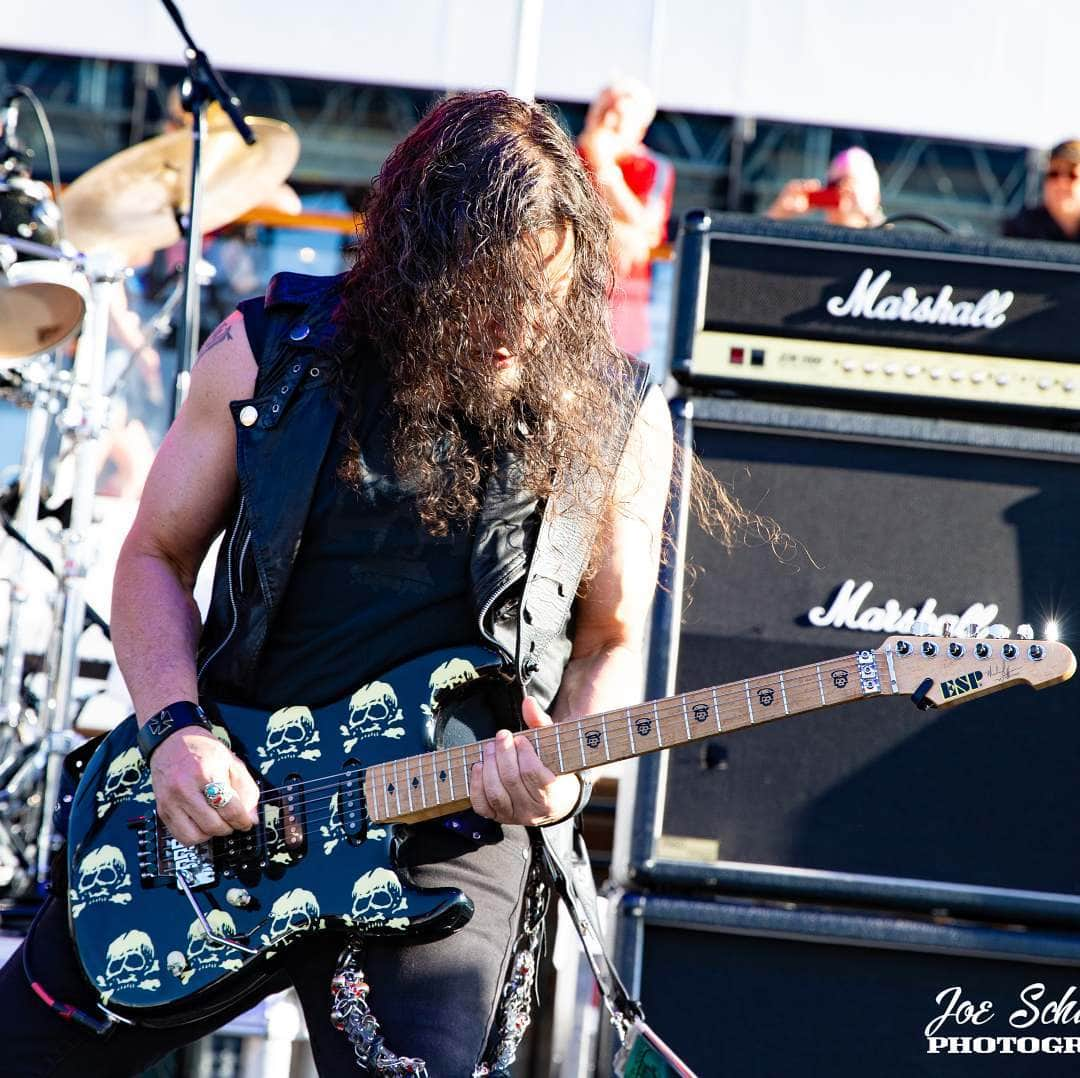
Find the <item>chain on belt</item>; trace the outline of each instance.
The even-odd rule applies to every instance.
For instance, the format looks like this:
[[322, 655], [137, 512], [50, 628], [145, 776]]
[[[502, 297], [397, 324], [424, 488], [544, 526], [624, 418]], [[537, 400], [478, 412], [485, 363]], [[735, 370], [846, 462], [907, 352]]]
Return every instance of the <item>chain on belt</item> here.
[[[527, 884], [521, 932], [516, 943], [507, 981], [502, 993], [497, 1024], [490, 1042], [491, 1063], [479, 1063], [471, 1078], [507, 1075], [530, 1022], [531, 1008], [550, 889], [543, 882], [538, 864], [534, 860]], [[427, 1064], [422, 1059], [399, 1056], [386, 1046], [378, 1021], [367, 1002], [370, 989], [361, 966], [362, 938], [351, 939], [340, 954], [331, 985], [331, 1022], [352, 1044], [359, 1065], [376, 1075], [428, 1078]]]
[[379, 1029], [379, 1023], [368, 1004], [367, 999], [370, 989], [360, 965], [361, 945], [359, 940], [351, 940], [339, 956], [337, 968], [331, 983], [331, 1020], [333, 1025], [346, 1036], [353, 1046], [358, 1063], [372, 1074], [400, 1077], [428, 1078], [426, 1063], [420, 1059], [399, 1056], [387, 1048]]

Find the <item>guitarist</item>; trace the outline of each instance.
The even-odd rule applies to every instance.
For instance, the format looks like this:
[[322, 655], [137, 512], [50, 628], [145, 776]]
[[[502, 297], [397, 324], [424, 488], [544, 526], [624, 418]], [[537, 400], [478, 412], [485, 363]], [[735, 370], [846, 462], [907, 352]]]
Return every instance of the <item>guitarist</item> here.
[[[199, 719], [199, 696], [271, 710], [300, 701], [314, 708], [341, 698], [407, 658], [446, 646], [477, 642], [499, 649], [516, 677], [512, 696], [480, 738], [499, 730], [493, 748], [471, 774], [471, 812], [418, 826], [402, 857], [420, 886], [458, 886], [473, 899], [477, 911], [465, 928], [435, 943], [367, 942], [362, 956], [378, 1043], [356, 1046], [369, 1074], [427, 1074], [434, 1078], [503, 1073], [521, 1031], [498, 1014], [522, 919], [539, 884], [530, 867], [544, 848], [559, 856], [562, 826], [583, 805], [585, 786], [576, 775], [554, 776], [514, 731], [636, 702], [642, 678], [642, 635], [658, 564], [673, 439], [664, 398], [613, 345], [608, 315], [610, 218], [572, 144], [548, 111], [500, 93], [477, 93], [442, 100], [388, 158], [374, 188], [353, 270], [337, 279], [278, 275], [264, 298], [242, 304], [204, 344], [184, 407], [160, 449], [116, 571], [112, 627], [116, 653], [142, 726], [164, 709], [188, 723], [145, 738], [158, 812], [178, 840], [191, 844], [253, 826], [258, 790], [250, 771]], [[22, 949], [0, 974], [6, 1074], [130, 1076], [290, 983], [299, 989], [320, 1074], [357, 1073], [353, 1044], [331, 1025], [328, 998], [342, 939], [321, 933], [282, 949], [269, 976], [246, 986], [224, 1010], [163, 1029], [121, 1024], [102, 1037], [56, 1015], [26, 982]], [[63, 899], [52, 898], [23, 949], [33, 978], [52, 999], [101, 1017], [72, 949]], [[204, 628], [191, 595], [195, 575], [214, 538], [223, 533], [211, 607]], [[527, 1019], [529, 992], [508, 997]]]

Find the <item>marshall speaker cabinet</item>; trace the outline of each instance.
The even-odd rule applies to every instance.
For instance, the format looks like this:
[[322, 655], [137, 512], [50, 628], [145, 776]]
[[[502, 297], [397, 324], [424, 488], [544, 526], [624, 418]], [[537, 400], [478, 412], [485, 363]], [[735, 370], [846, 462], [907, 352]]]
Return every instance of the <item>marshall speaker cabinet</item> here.
[[[1036, 423], [1069, 425], [1080, 344], [1080, 259], [1023, 244], [966, 243], [923, 235], [913, 240], [720, 217], [711, 234], [700, 213], [684, 233], [672, 365], [687, 394], [672, 403], [680, 435], [746, 508], [776, 519], [793, 541], [776, 549], [752, 532], [730, 552], [684, 521], [685, 576], [676, 562], [656, 604], [648, 695], [657, 697], [815, 662], [831, 678], [830, 659], [878, 645], [893, 630], [921, 621], [937, 632], [949, 614], [963, 625], [1032, 624], [1037, 637], [1056, 630], [1067, 644], [1080, 638], [1080, 435]], [[937, 713], [891, 695], [795, 717], [638, 760], [632, 798], [620, 799], [613, 873], [628, 887], [691, 889], [1033, 922], [1080, 923], [1080, 678], [1038, 693], [1019, 686]], [[905, 395], [930, 415], [899, 415]], [[853, 676], [839, 661], [837, 678]]]
[[[704, 901], [660, 895], [624, 894], [617, 906], [618, 938], [617, 962], [643, 1004], [649, 1024], [701, 1078], [732, 1075], [778, 1078], [825, 1076], [832, 1078], [1054, 1078], [1075, 1073], [1080, 1041], [1073, 1021], [1080, 978], [1080, 941], [1069, 933], [963, 923], [945, 923], [885, 913], [718, 900]], [[961, 1013], [966, 1001], [979, 1013], [979, 1024], [938, 1016]]]

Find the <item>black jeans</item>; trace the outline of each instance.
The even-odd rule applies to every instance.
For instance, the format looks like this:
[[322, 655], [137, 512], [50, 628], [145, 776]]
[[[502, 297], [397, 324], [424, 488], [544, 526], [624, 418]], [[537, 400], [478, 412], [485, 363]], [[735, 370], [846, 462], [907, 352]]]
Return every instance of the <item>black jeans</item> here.
[[[372, 990], [367, 1002], [378, 1019], [387, 1047], [398, 1054], [425, 1059], [431, 1078], [469, 1078], [484, 1052], [517, 933], [531, 854], [525, 829], [506, 827], [501, 840], [472, 850], [455, 835], [432, 828], [413, 844], [409, 872], [420, 887], [459, 887], [473, 899], [477, 911], [468, 925], [443, 940], [419, 944], [373, 941], [365, 947], [363, 967]], [[50, 1076], [113, 1078], [136, 1075], [175, 1049], [208, 1034], [271, 992], [295, 985], [303, 1007], [316, 1063], [320, 1076], [361, 1075], [349, 1041], [330, 1024], [330, 982], [344, 938], [332, 934], [306, 939], [282, 950], [272, 981], [237, 998], [235, 1005], [209, 1019], [167, 1029], [120, 1026], [102, 1038], [57, 1016], [32, 992], [22, 970], [22, 949], [28, 946], [33, 976], [52, 997], [95, 1014], [95, 994], [83, 976], [69, 936], [64, 903], [51, 898], [34, 932], [0, 972], [0, 1072], [7, 1078], [46, 1078]]]

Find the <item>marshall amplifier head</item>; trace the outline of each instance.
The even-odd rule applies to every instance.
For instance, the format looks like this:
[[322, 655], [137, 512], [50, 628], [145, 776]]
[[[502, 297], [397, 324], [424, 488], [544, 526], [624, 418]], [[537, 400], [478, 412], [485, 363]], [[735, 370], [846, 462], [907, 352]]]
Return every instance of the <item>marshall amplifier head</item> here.
[[1080, 409], [1080, 257], [1069, 245], [949, 237], [926, 231], [858, 230], [693, 211], [683, 220], [673, 333], [672, 374], [696, 388], [734, 387], [748, 394], [782, 388], [842, 392], [897, 398], [930, 398], [962, 405], [999, 405], [1070, 412]]

